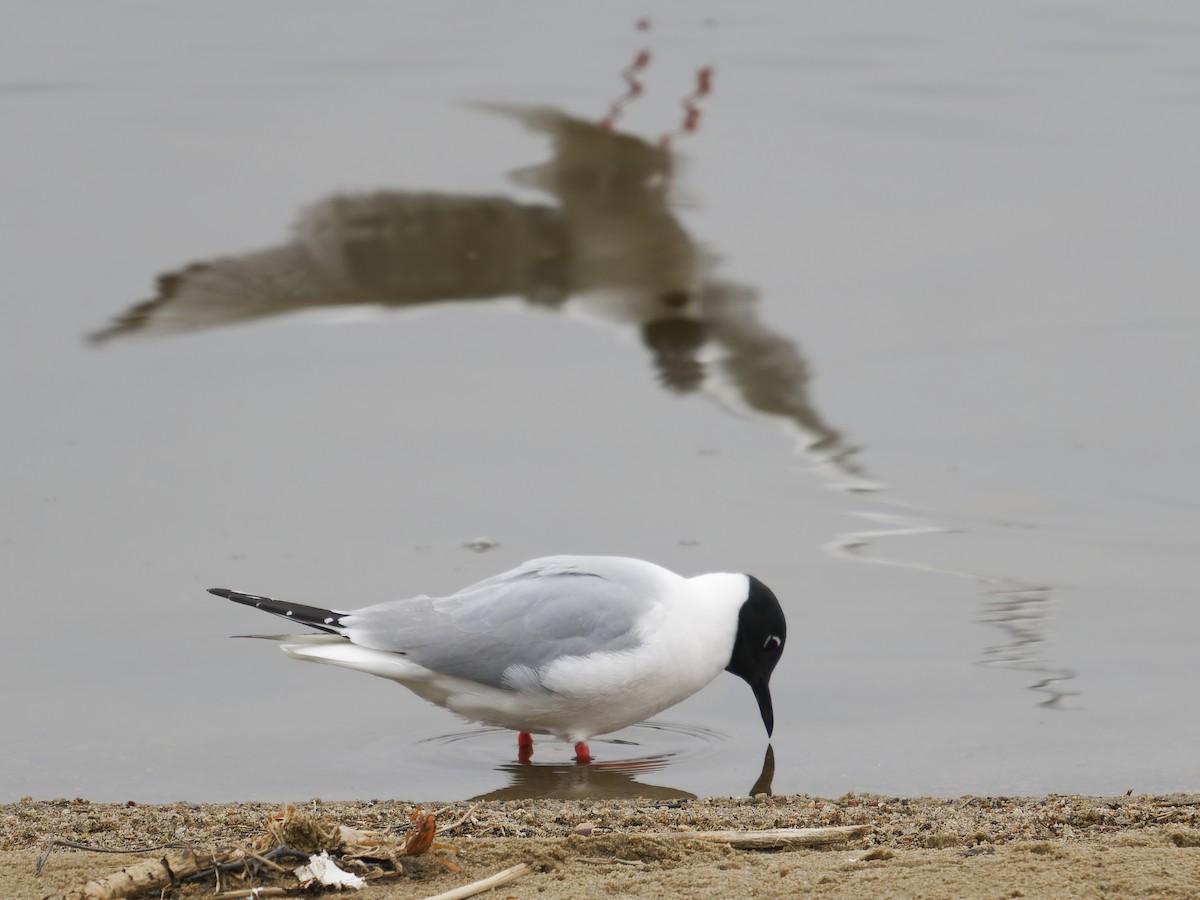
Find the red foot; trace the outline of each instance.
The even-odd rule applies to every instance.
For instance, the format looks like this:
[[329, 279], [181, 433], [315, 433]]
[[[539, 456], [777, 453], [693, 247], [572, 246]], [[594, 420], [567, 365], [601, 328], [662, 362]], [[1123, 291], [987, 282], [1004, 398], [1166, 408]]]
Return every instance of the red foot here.
[[575, 750], [576, 754], [575, 758], [578, 763], [585, 764], [592, 762], [592, 757], [586, 742], [580, 741], [575, 744]]
[[531, 734], [526, 732], [519, 732], [518, 737], [518, 761], [523, 764], [528, 764], [531, 760], [533, 753], [533, 739]]

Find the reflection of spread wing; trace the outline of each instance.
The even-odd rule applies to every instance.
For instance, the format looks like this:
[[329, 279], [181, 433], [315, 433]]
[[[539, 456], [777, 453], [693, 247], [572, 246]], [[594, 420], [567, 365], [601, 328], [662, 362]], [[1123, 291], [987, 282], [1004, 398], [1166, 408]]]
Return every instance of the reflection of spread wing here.
[[560, 658], [632, 649], [640, 644], [635, 625], [654, 603], [655, 587], [665, 571], [642, 561], [606, 558], [551, 557], [532, 561], [443, 598], [416, 598], [364, 608], [341, 616], [346, 635], [355, 643], [373, 649], [398, 652], [427, 669], [498, 687], [537, 687], [539, 670]]
[[331, 197], [302, 212], [292, 242], [264, 250], [197, 263], [159, 278], [157, 296], [130, 308], [110, 326], [91, 337], [95, 342], [137, 332], [166, 333], [214, 327], [307, 308], [353, 304], [407, 305], [450, 300], [483, 299], [516, 294], [537, 302], [557, 302], [564, 294], [566, 240], [557, 211], [544, 205], [521, 204], [501, 197], [470, 197], [424, 193], [379, 192], [365, 195]]
[[160, 276], [155, 297], [137, 304], [116, 318], [112, 324], [89, 337], [94, 343], [136, 333], [173, 333], [224, 325], [316, 305], [315, 273], [304, 249], [295, 243], [233, 257], [224, 257], [190, 265], [183, 269]]
[[301, 212], [291, 242], [263, 250], [199, 262], [160, 277], [156, 296], [129, 309], [111, 325], [91, 337], [97, 342], [128, 334], [179, 332], [241, 322], [301, 309], [352, 304], [403, 306], [453, 300], [477, 300], [514, 296], [542, 305], [560, 305], [571, 292], [615, 288], [655, 296], [672, 296], [690, 285], [696, 263], [694, 246], [666, 206], [671, 160], [669, 152], [644, 140], [548, 109], [488, 106], [551, 138], [555, 151], [548, 162], [524, 170], [517, 180], [549, 192], [558, 206], [520, 203], [504, 197], [390, 191], [330, 197]]

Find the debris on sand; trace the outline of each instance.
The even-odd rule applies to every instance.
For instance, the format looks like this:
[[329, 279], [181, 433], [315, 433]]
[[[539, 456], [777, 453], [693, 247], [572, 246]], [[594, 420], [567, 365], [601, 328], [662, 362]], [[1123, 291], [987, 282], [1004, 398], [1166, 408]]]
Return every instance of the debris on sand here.
[[[291, 856], [306, 862], [292, 872], [301, 890], [313, 886], [362, 888], [368, 881], [407, 874], [405, 860], [450, 847], [436, 843], [436, 815], [424, 813], [419, 806], [411, 817], [414, 826], [404, 834], [361, 830], [329, 821], [289, 804], [284, 810], [266, 817], [261, 834], [243, 844], [203, 850], [188, 846], [162, 847], [110, 852], [143, 852], [147, 849], [166, 849], [165, 854], [75, 886], [62, 895], [60, 900], [113, 900], [160, 894], [178, 884], [213, 879], [218, 898], [288, 896], [293, 891], [275, 886], [258, 886], [227, 890], [234, 882], [244, 884], [267, 873], [284, 874], [288, 871], [274, 860]], [[96, 849], [54, 837], [38, 865], [39, 872], [56, 845]], [[435, 856], [437, 863], [455, 872], [460, 871], [453, 863]]]

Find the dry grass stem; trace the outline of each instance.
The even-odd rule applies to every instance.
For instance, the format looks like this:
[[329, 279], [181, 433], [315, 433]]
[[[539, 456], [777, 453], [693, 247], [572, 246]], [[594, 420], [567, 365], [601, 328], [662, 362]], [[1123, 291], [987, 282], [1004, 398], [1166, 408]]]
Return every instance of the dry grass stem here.
[[489, 877], [452, 890], [425, 898], [425, 900], [463, 900], [507, 883], [523, 876], [531, 871], [530, 867], [524, 862]]
[[479, 802], [470, 807], [466, 813], [459, 819], [451, 823], [442, 826], [437, 829], [437, 834], [441, 834], [454, 829], [471, 820], [475, 812], [479, 807]]

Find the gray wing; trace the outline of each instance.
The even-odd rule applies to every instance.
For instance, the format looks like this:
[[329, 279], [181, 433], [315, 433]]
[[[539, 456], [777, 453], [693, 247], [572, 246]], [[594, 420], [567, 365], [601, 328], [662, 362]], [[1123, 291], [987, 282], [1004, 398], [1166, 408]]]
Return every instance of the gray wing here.
[[539, 670], [560, 657], [626, 650], [641, 644], [634, 628], [641, 616], [656, 604], [656, 566], [639, 561], [610, 558], [550, 557], [531, 561], [443, 598], [420, 597], [360, 609], [341, 617], [346, 633], [358, 645], [401, 653], [428, 669], [499, 687], [537, 687]]

